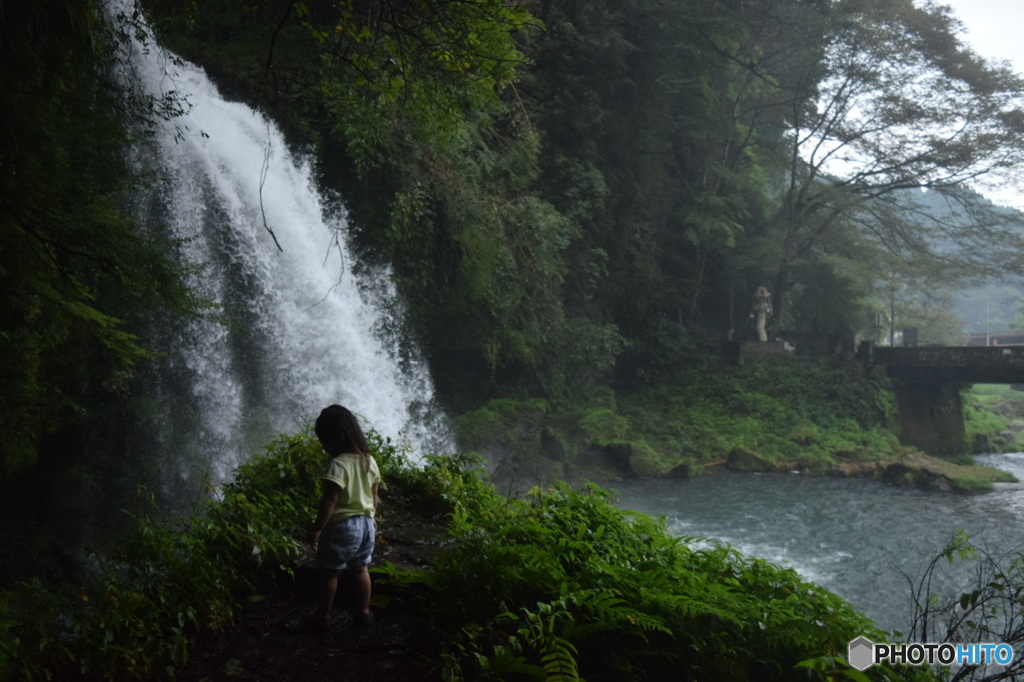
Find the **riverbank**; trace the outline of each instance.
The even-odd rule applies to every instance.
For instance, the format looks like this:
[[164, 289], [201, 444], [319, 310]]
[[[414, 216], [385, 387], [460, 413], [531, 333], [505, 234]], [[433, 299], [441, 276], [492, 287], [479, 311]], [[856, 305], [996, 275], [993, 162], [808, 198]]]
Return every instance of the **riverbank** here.
[[995, 483], [1014, 483], [1019, 481], [1014, 474], [988, 466], [939, 459], [916, 451], [907, 451], [896, 456], [876, 461], [861, 461], [846, 458], [841, 454], [836, 455], [838, 462], [830, 465], [804, 469], [787, 462], [771, 463], [748, 451], [736, 449], [722, 465], [723, 470], [739, 472], [779, 472], [847, 478], [869, 478], [887, 484], [941, 492], [973, 493], [991, 491]]
[[[770, 461], [745, 448], [735, 448], [727, 457], [712, 461], [706, 461], [697, 466], [691, 463], [684, 463], [668, 471], [652, 476], [630, 475], [614, 463], [628, 461], [628, 444], [613, 448], [621, 453], [587, 469], [587, 476], [572, 479], [576, 484], [590, 480], [613, 487], [625, 480], [662, 479], [685, 480], [726, 475], [733, 473], [763, 473], [794, 474], [817, 477], [857, 478], [870, 479], [883, 484], [931, 491], [970, 494], [992, 491], [996, 483], [1014, 483], [1019, 481], [1014, 474], [989, 466], [974, 464], [971, 457], [964, 457], [955, 462], [932, 457], [920, 452], [911, 450], [878, 460], [863, 461], [837, 453], [834, 462], [806, 464], [799, 461]], [[535, 485], [547, 485], [550, 481], [538, 476], [530, 477], [521, 469], [511, 470], [506, 466], [496, 468], [492, 476], [500, 488], [524, 491]]]
[[[694, 478], [724, 471], [797, 471], [808, 475], [865, 476], [892, 484], [964, 492], [988, 490], [996, 482], [1009, 480], [1003, 473], [974, 465], [967, 454], [953, 459], [936, 459], [900, 444], [897, 406], [888, 379], [867, 376], [857, 364], [834, 359], [750, 363], [739, 366], [714, 361], [628, 393], [607, 389], [590, 396], [586, 404], [566, 404], [540, 399], [496, 400], [455, 419], [462, 447], [482, 453], [489, 462], [489, 474], [501, 485], [522, 488], [561, 480], [609, 482], [640, 478]], [[1006, 389], [975, 388], [964, 393], [965, 438], [975, 452], [1005, 452], [1020, 448], [1019, 433], [1024, 432], [1024, 400]]]

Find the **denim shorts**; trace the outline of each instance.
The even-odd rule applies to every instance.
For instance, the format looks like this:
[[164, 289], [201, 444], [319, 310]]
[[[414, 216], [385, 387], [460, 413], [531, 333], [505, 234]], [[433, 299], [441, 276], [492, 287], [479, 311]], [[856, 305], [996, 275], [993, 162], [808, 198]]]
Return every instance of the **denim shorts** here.
[[375, 530], [373, 518], [365, 515], [357, 515], [328, 526], [320, 535], [317, 551], [317, 566], [325, 570], [340, 570], [368, 565], [371, 561], [375, 538]]

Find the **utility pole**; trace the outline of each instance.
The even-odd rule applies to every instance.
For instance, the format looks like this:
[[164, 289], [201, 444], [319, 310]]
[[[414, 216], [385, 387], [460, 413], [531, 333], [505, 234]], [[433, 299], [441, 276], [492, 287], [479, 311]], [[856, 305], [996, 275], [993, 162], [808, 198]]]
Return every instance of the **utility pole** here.
[[991, 345], [990, 331], [989, 314], [989, 297], [987, 291], [986, 293], [985, 301], [986, 305], [985, 307], [986, 311], [986, 347]]
[[889, 330], [889, 346], [894, 347], [894, 332], [895, 310], [895, 286], [891, 284], [890, 291], [890, 307]]

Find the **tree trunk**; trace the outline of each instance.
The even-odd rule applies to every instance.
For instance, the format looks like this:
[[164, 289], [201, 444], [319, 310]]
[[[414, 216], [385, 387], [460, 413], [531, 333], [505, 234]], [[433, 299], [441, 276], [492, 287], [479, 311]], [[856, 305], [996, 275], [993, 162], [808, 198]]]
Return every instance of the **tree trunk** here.
[[773, 332], [777, 333], [782, 327], [784, 316], [784, 312], [783, 303], [790, 284], [790, 268], [788, 262], [781, 262], [775, 275], [774, 286], [772, 292], [772, 308], [773, 312], [772, 321], [772, 326]]

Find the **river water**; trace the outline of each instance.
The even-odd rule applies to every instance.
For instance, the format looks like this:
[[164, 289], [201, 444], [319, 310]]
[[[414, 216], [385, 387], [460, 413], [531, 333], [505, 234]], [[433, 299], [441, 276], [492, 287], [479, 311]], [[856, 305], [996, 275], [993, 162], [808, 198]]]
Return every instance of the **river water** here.
[[[957, 530], [968, 532], [973, 544], [996, 556], [1024, 547], [1024, 483], [998, 484], [994, 492], [971, 495], [931, 492], [894, 487], [870, 480], [804, 476], [793, 474], [734, 474], [691, 480], [627, 481], [615, 487], [621, 507], [665, 517], [670, 531], [680, 537], [709, 539], [727, 543], [745, 554], [793, 568], [805, 578], [841, 596], [887, 631], [908, 632], [912, 619], [911, 592], [904, 574], [918, 578], [932, 557], [938, 554]], [[1024, 482], [1024, 453], [977, 455], [976, 462], [1011, 472]], [[969, 571], [969, 565], [943, 563], [951, 588]]]

